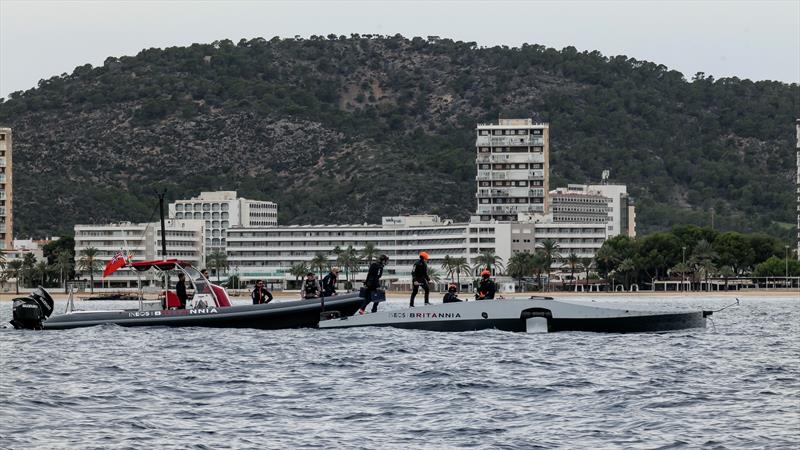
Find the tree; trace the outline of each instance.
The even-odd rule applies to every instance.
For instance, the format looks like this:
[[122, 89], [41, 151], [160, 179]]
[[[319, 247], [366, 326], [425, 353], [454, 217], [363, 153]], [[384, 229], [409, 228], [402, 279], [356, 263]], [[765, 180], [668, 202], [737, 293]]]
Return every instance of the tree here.
[[521, 283], [521, 279], [533, 273], [533, 254], [523, 252], [519, 252], [512, 255], [509, 259], [507, 269], [507, 274], [511, 277], [519, 282], [520, 291], [522, 291]]
[[772, 256], [756, 266], [753, 272], [753, 276], [758, 277], [781, 277], [785, 276], [787, 269], [790, 277], [800, 276], [800, 263], [796, 260], [788, 260], [776, 256]]
[[50, 268], [45, 260], [43, 260], [36, 263], [34, 268], [34, 272], [39, 281], [41, 286], [46, 286], [47, 284], [48, 273], [50, 272]]
[[719, 261], [720, 265], [726, 265], [731, 267], [738, 276], [740, 274], [753, 264], [754, 257], [754, 253], [752, 248], [745, 236], [737, 232], [726, 232], [717, 236], [713, 244], [713, 249], [719, 256]]
[[19, 281], [22, 274], [22, 260], [12, 260], [6, 264], [5, 272], [8, 278], [12, 278], [15, 279], [16, 289], [16, 294], [19, 294]]
[[217, 250], [210, 253], [207, 258], [207, 264], [215, 270], [218, 285], [220, 282], [220, 272], [224, 269], [228, 268], [227, 256], [224, 251]]
[[575, 253], [573, 252], [567, 256], [565, 260], [571, 271], [571, 276], [573, 288], [574, 291], [575, 281], [575, 274], [576, 268], [579, 266], [581, 258]]
[[85, 270], [89, 272], [90, 280], [90, 292], [93, 293], [94, 281], [94, 273], [99, 267], [100, 262], [96, 258], [98, 253], [97, 249], [93, 247], [89, 247], [81, 251], [81, 257], [78, 262], [79, 270]]
[[624, 285], [627, 290], [630, 287], [629, 280], [630, 273], [636, 270], [635, 262], [633, 258], [627, 258], [620, 262], [616, 272], [624, 274], [625, 278]]
[[461, 287], [460, 280], [460, 275], [464, 274], [469, 277], [471, 274], [471, 268], [467, 261], [465, 257], [458, 257], [454, 258], [452, 264], [454, 265], [455, 269], [457, 283], [459, 287], [459, 292]]
[[543, 290], [543, 286], [541, 274], [545, 271], [546, 265], [546, 257], [541, 249], [537, 249], [534, 253], [531, 261], [532, 271], [536, 275], [538, 287], [540, 291]]
[[295, 264], [290, 267], [289, 272], [298, 281], [308, 273], [309, 269], [305, 262], [300, 262]]
[[585, 270], [586, 275], [585, 280], [586, 285], [588, 286], [590, 274], [590, 270], [592, 267], [594, 263], [594, 259], [591, 257], [583, 257], [581, 258], [580, 259], [580, 264], [584, 271]]
[[713, 260], [718, 259], [718, 254], [713, 249], [712, 245], [704, 239], [702, 239], [696, 243], [692, 251], [692, 255], [690, 258], [690, 263], [695, 269], [696, 273], [702, 273], [705, 280], [704, 286], [708, 290], [708, 279], [710, 274], [716, 269]]
[[486, 251], [481, 253], [475, 257], [475, 269], [478, 271], [485, 268], [491, 272], [493, 269], [497, 272], [502, 271], [504, 267], [502, 262], [502, 258], [490, 251]]
[[321, 253], [316, 253], [314, 257], [311, 261], [309, 266], [312, 270], [316, 271], [321, 279], [323, 271], [330, 270], [329, 260], [327, 256]]
[[345, 272], [345, 277], [351, 285], [352, 283], [351, 275], [354, 277], [356, 273], [357, 273], [361, 263], [361, 258], [351, 244], [346, 249], [340, 250], [337, 259], [337, 263]]
[[441, 267], [450, 278], [452, 283], [454, 280], [454, 276], [457, 269], [455, 268], [453, 260], [457, 259], [448, 255], [445, 255], [442, 262]]
[[371, 242], [367, 242], [364, 247], [361, 253], [361, 259], [369, 265], [372, 261], [376, 259], [380, 251], [375, 245], [375, 244]]
[[70, 273], [72, 269], [73, 265], [73, 254], [68, 251], [64, 250], [57, 254], [55, 262], [55, 267], [59, 274], [59, 283], [64, 287], [66, 293], [66, 280]]
[[548, 282], [548, 289], [549, 291], [550, 280], [550, 276], [553, 262], [561, 258], [561, 254], [557, 251], [560, 247], [556, 241], [548, 238], [542, 241], [537, 246], [544, 256], [544, 268], [547, 274]]

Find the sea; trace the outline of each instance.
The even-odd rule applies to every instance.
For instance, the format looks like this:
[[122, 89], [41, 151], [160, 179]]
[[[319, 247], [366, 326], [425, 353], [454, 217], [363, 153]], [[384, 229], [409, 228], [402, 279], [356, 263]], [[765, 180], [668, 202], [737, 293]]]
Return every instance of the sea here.
[[[452, 333], [377, 328], [269, 330], [102, 326], [62, 331], [0, 330], [0, 449], [133, 449], [311, 448], [328, 449], [538, 449], [679, 449], [796, 449], [800, 447], [800, 294], [783, 297], [743, 297], [737, 306], [733, 297], [602, 297], [595, 302], [648, 308], [717, 310], [707, 328], [663, 333], [607, 334], [568, 332], [545, 334], [512, 333], [493, 330]], [[119, 307], [120, 302], [76, 302], [81, 309]], [[11, 319], [11, 302], [0, 302], [0, 323]], [[381, 308], [401, 309], [408, 299], [393, 298]], [[64, 311], [65, 302], [57, 302], [56, 313]]]

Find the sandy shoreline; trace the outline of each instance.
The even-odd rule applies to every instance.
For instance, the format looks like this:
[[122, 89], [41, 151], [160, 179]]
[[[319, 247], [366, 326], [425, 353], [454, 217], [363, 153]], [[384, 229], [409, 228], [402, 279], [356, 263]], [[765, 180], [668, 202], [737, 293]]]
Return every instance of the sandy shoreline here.
[[[556, 298], [586, 297], [609, 298], [636, 298], [659, 297], [701, 297], [705, 298], [748, 297], [789, 297], [796, 296], [800, 301], [800, 291], [796, 289], [751, 289], [736, 291], [715, 291], [707, 292], [701, 291], [685, 292], [663, 291], [615, 292], [533, 292], [511, 293], [503, 294], [507, 297], [548, 296]], [[20, 293], [0, 293], [0, 301], [9, 301], [17, 297], [27, 297], [29, 290], [20, 289]], [[296, 292], [279, 292], [274, 294], [276, 300], [298, 300], [300, 295]], [[393, 292], [386, 293], [391, 299], [410, 298], [410, 292]], [[67, 300], [67, 295], [61, 292], [49, 291], [55, 300]], [[444, 293], [431, 293], [431, 299], [435, 301], [440, 300]], [[248, 295], [231, 295], [233, 299], [241, 300], [248, 299]], [[76, 294], [76, 299], [93, 295], [87, 292]], [[460, 296], [464, 298], [470, 298], [471, 294], [464, 292]], [[418, 295], [419, 300], [423, 299]]]

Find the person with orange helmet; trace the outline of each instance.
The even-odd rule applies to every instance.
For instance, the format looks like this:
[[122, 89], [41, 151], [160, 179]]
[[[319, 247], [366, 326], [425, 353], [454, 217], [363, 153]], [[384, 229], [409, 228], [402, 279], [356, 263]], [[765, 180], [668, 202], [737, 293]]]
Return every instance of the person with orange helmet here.
[[424, 301], [426, 305], [430, 305], [429, 298], [429, 285], [430, 279], [428, 273], [427, 261], [429, 260], [429, 256], [427, 252], [423, 251], [419, 253], [419, 259], [414, 264], [412, 270], [412, 283], [413, 287], [410, 299], [410, 307], [414, 307], [414, 301], [420, 287], [424, 290]]
[[490, 270], [484, 269], [481, 273], [481, 279], [479, 283], [476, 295], [476, 300], [494, 299], [496, 291], [496, 286], [493, 280], [490, 278], [491, 274]]
[[455, 283], [451, 283], [448, 287], [448, 292], [444, 295], [443, 299], [443, 303], [463, 302], [458, 298], [457, 293], [458, 288]]

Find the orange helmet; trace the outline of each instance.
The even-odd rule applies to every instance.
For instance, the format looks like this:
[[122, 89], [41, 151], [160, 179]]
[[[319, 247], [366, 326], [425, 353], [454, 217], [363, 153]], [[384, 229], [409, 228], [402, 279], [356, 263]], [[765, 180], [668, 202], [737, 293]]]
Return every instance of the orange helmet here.
[[450, 292], [456, 292], [458, 288], [456, 284], [452, 283], [450, 285], [449, 283], [448, 290]]
[[429, 260], [429, 254], [426, 252], [423, 251], [419, 253], [419, 256], [425, 260]]
[[488, 277], [492, 274], [491, 273], [488, 269], [484, 269], [481, 273], [481, 277]]

